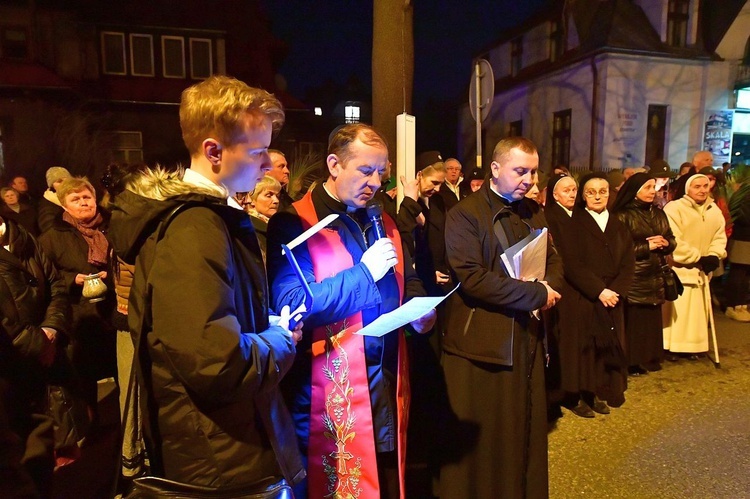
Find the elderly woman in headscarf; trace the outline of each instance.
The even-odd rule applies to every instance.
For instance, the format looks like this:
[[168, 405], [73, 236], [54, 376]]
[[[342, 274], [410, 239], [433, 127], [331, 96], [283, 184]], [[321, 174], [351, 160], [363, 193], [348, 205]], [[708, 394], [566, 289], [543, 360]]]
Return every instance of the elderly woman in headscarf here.
[[666, 303], [664, 307], [664, 349], [669, 351], [667, 360], [678, 361], [678, 354], [683, 354], [691, 360], [697, 360], [700, 354], [708, 350], [708, 308], [711, 304], [709, 284], [712, 272], [719, 268], [720, 260], [726, 257], [727, 240], [723, 214], [709, 196], [709, 179], [705, 174], [689, 173], [679, 178], [676, 184], [675, 199], [667, 204], [664, 209], [677, 244], [672, 256], [674, 270], [684, 286], [683, 294], [675, 301]]
[[656, 180], [647, 173], [636, 173], [628, 179], [618, 193], [612, 212], [623, 222], [630, 232], [635, 252], [635, 271], [632, 284], [628, 292], [625, 309], [625, 348], [628, 361], [628, 370], [631, 375], [640, 375], [652, 371], [660, 370], [663, 346], [661, 306], [665, 301], [664, 294], [664, 283], [662, 267], [666, 262], [665, 258], [674, 251], [676, 243], [666, 215], [654, 205], [656, 194]]
[[[579, 322], [577, 316], [576, 300], [577, 291], [565, 280], [559, 292], [566, 297], [548, 312], [551, 333], [548, 337], [550, 357], [547, 376], [548, 398], [552, 404], [574, 407], [579, 403], [580, 393], [578, 370], [579, 360]], [[558, 250], [562, 251], [564, 233], [568, 231], [578, 191], [578, 183], [569, 173], [559, 173], [552, 176], [547, 183], [544, 210], [549, 232]], [[593, 411], [581, 405], [583, 418], [593, 416]]]
[[623, 404], [627, 380], [625, 360], [622, 345], [624, 337], [624, 301], [630, 288], [635, 262], [631, 237], [626, 227], [606, 210], [610, 192], [607, 179], [602, 173], [590, 173], [582, 178], [570, 224], [563, 230], [560, 247], [564, 263], [566, 279], [576, 292], [565, 298], [574, 300], [578, 327], [578, 345], [579, 353], [577, 365], [570, 363], [562, 367], [574, 370], [573, 376], [578, 380], [580, 399], [574, 410], [575, 414], [592, 417], [591, 410], [603, 414], [609, 414], [609, 406], [618, 407]]
[[[97, 397], [97, 380], [115, 376], [115, 331], [110, 322], [115, 300], [109, 279], [110, 247], [106, 237], [107, 217], [97, 206], [94, 188], [86, 178], [71, 177], [64, 180], [56, 191], [64, 211], [62, 217], [56, 220], [54, 225], [40, 237], [39, 241], [47, 255], [64, 278], [73, 309], [73, 323], [71, 329], [71, 341], [68, 351], [75, 371], [78, 376], [81, 393], [89, 407], [92, 417], [96, 417]], [[83, 295], [85, 279], [94, 274], [107, 283], [107, 290], [103, 300], [93, 302]]]

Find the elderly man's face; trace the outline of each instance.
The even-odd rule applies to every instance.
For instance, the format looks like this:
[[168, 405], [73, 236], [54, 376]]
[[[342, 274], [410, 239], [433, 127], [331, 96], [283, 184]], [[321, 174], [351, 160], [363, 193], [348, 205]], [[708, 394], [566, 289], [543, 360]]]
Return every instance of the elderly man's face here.
[[272, 164], [272, 169], [266, 174], [276, 179], [282, 186], [282, 187], [288, 184], [290, 177], [290, 172], [288, 167], [288, 163], [284, 155], [274, 152], [270, 152], [269, 154]]
[[705, 167], [709, 167], [713, 165], [713, 155], [709, 152], [701, 152], [697, 153], [694, 159], [694, 164], [697, 170]]
[[11, 186], [15, 189], [20, 193], [26, 193], [28, 190], [28, 184], [26, 178], [18, 176], [13, 179]]
[[446, 181], [454, 185], [457, 183], [461, 175], [462, 169], [462, 165], [456, 160], [452, 159], [445, 162], [445, 167], [446, 171], [445, 180]]
[[381, 180], [387, 172], [388, 160], [388, 149], [380, 144], [371, 145], [363, 143], [359, 137], [348, 146], [348, 156], [344, 162], [335, 154], [328, 155], [327, 162], [329, 173], [334, 182], [326, 184], [333, 190], [332, 194], [347, 206], [353, 208], [364, 208], [366, 204], [374, 195], [381, 185]]
[[508, 199], [515, 200], [520, 200], [537, 180], [539, 158], [537, 153], [530, 154], [525, 152], [518, 148], [514, 148], [508, 153], [506, 158], [501, 158], [502, 164], [496, 161], [491, 162], [492, 179], [491, 180], [496, 191]]

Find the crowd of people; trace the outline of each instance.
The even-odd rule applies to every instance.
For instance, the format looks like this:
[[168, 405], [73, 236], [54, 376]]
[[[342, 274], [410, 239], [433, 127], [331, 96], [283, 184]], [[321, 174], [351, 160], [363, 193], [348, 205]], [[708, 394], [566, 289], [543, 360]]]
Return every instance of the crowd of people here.
[[[263, 492], [269, 497], [547, 497], [547, 424], [564, 410], [589, 419], [625, 404], [628, 377], [661, 370], [665, 361], [699, 360], [709, 351], [709, 328], [714, 300], [732, 320], [748, 322], [748, 270], [750, 266], [750, 181], [747, 172], [714, 170], [710, 153], [701, 150], [678, 175], [661, 159], [648, 167], [574, 175], [563, 165], [542, 176], [536, 144], [518, 136], [496, 143], [489, 168], [464, 171], [459, 160], [431, 150], [417, 156], [415, 179], [399, 178], [405, 196], [399, 204], [383, 180], [392, 174], [387, 142], [377, 130], [365, 124], [347, 124], [331, 132], [322, 177], [302, 195], [290, 193], [290, 165], [284, 152], [269, 148], [286, 115], [275, 96], [226, 76], [214, 76], [183, 91], [179, 122], [191, 162], [188, 168], [140, 164], [110, 165], [101, 181], [104, 197], [90, 181], [58, 166], [48, 168], [44, 196], [30, 197], [27, 179], [17, 175], [0, 194], [0, 293], [3, 299], [0, 359], [0, 496], [50, 497], [53, 468], [74, 461], [97, 426], [97, 380], [114, 377], [120, 389], [121, 463], [116, 490], [135, 498], [148, 489], [245, 497]], [[443, 297], [455, 289], [441, 304], [389, 333], [363, 336], [357, 332], [415, 297]], [[59, 386], [82, 407], [86, 418], [78, 441], [61, 440], [48, 395], [49, 386]], [[502, 255], [540, 233], [546, 249], [535, 275], [512, 275]]]

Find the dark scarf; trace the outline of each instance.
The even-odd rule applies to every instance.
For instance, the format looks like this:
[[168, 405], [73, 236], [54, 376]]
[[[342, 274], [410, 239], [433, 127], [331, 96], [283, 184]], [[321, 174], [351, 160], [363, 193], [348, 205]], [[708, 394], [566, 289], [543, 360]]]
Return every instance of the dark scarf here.
[[104, 220], [101, 213], [97, 212], [96, 216], [91, 220], [87, 222], [81, 222], [75, 219], [68, 211], [63, 212], [63, 220], [72, 225], [82, 234], [89, 248], [88, 255], [88, 262], [93, 265], [100, 267], [106, 266], [109, 249], [109, 244], [104, 234], [97, 228], [102, 224]]

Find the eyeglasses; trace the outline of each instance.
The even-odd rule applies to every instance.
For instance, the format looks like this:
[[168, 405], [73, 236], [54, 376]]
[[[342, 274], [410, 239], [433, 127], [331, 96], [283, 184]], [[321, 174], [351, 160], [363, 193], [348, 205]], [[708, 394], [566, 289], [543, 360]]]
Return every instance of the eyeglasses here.
[[445, 169], [448, 171], [461, 171], [461, 168], [459, 167], [450, 167]]
[[597, 191], [592, 189], [585, 190], [584, 192], [584, 196], [590, 198], [596, 197], [598, 193], [599, 197], [603, 197], [608, 196], [609, 192], [609, 188], [604, 188]]

